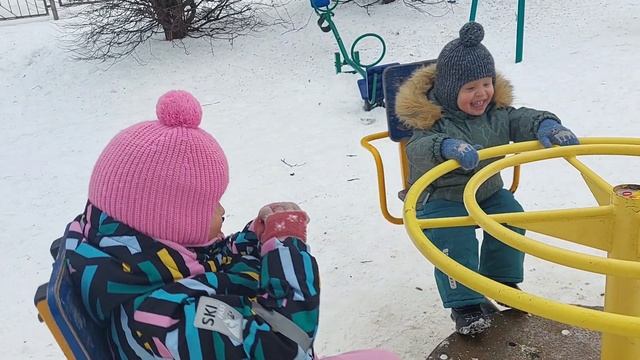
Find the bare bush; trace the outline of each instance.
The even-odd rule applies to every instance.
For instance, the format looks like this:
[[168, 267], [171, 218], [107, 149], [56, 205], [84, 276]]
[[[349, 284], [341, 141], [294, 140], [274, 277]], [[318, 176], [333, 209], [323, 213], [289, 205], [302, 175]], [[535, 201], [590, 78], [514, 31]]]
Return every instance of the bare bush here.
[[158, 34], [163, 35], [164, 39], [169, 41], [187, 38], [200, 38], [205, 37], [232, 41], [237, 37], [285, 20], [261, 16], [269, 9], [281, 6], [264, 0], [105, 0], [87, 6], [79, 11], [76, 17], [65, 26], [70, 32], [70, 47], [77, 60], [93, 60], [102, 61], [117, 60], [132, 54], [136, 48]]

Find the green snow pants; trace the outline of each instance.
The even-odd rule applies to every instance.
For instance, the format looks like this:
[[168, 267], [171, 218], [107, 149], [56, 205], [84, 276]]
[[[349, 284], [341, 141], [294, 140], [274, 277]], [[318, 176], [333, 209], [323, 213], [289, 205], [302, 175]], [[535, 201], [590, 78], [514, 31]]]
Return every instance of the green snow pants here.
[[[484, 232], [479, 257], [475, 226], [466, 226], [462, 227], [429, 229], [424, 230], [426, 235], [437, 247], [451, 258], [464, 266], [496, 281], [501, 282], [520, 283], [523, 279], [523, 270], [524, 254], [499, 241], [488, 233]], [[460, 284], [439, 270], [435, 268], [435, 278], [442, 302], [445, 308], [460, 307], [482, 303], [486, 301], [484, 296]], [[468, 215], [463, 203], [439, 199], [435, 199], [427, 202], [422, 210], [417, 214], [419, 219], [461, 216]], [[488, 214], [515, 212], [523, 212], [522, 207], [507, 189], [502, 189], [478, 204]], [[524, 236], [525, 230], [513, 227], [508, 227]]]

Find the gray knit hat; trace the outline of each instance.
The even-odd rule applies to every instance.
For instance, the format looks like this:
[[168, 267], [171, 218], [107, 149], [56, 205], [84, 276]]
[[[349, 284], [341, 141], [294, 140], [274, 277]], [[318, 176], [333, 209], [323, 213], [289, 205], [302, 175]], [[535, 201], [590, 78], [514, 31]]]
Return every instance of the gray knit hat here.
[[449, 42], [443, 49], [437, 59], [435, 84], [433, 90], [437, 101], [446, 108], [452, 110], [458, 110], [457, 101], [459, 90], [465, 83], [487, 77], [491, 77], [495, 80], [496, 75], [493, 57], [485, 46], [480, 43], [484, 37], [483, 27], [478, 22], [468, 22], [459, 31], [460, 38]]

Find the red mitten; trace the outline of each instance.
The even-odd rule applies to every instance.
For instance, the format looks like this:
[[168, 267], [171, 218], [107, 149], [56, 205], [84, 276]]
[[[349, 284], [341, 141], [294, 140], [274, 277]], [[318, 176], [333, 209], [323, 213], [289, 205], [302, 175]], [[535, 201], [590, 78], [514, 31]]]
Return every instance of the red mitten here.
[[261, 208], [257, 217], [252, 224], [251, 228], [256, 234], [261, 243], [263, 243], [275, 237], [296, 237], [306, 242], [306, 226], [309, 221], [307, 214], [299, 208], [297, 204], [290, 202], [281, 202], [267, 205]]

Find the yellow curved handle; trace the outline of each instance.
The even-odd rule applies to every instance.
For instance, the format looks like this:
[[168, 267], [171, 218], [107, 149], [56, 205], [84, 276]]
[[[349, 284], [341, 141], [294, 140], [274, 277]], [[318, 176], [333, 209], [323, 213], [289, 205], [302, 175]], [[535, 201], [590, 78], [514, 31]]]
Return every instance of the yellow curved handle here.
[[398, 225], [403, 224], [403, 219], [398, 217], [392, 216], [388, 210], [386, 192], [385, 176], [383, 163], [379, 151], [374, 146], [370, 144], [371, 141], [378, 140], [389, 136], [388, 130], [387, 132], [376, 133], [363, 137], [360, 142], [363, 147], [370, 151], [374, 158], [376, 165], [380, 208], [384, 217], [390, 222]]

